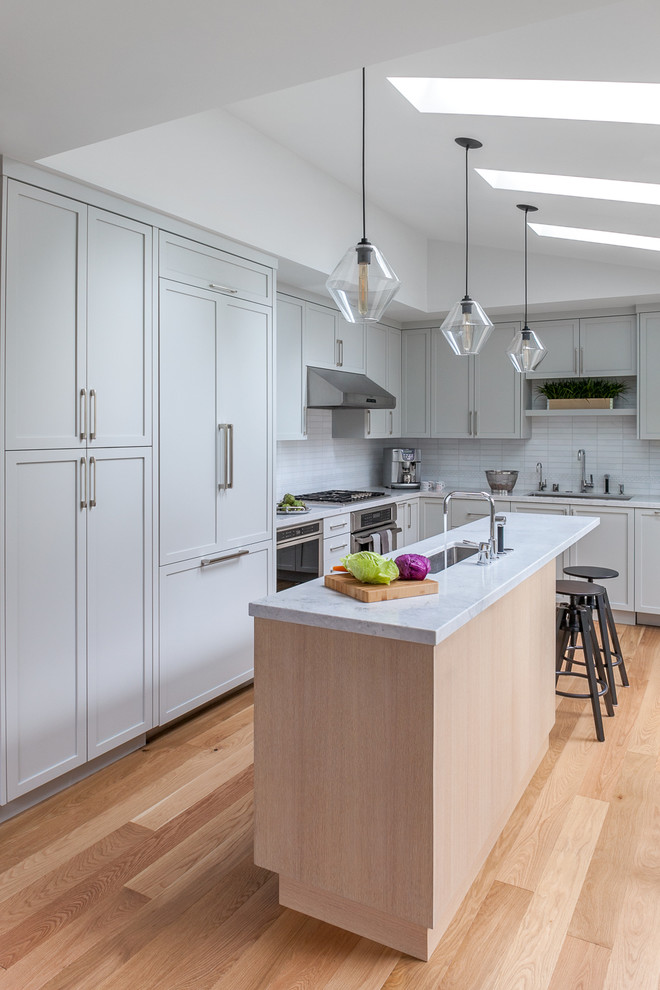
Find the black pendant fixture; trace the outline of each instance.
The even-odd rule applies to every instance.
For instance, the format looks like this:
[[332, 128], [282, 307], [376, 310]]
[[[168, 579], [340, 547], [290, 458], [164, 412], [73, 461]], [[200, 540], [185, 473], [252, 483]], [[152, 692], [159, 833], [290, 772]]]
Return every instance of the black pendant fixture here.
[[400, 287], [400, 282], [379, 249], [366, 238], [366, 193], [365, 170], [366, 116], [366, 86], [365, 67], [362, 71], [362, 237], [356, 246], [351, 246], [326, 281], [326, 287], [346, 320], [352, 323], [378, 321]]
[[481, 148], [483, 143], [473, 138], [458, 137], [454, 141], [465, 150], [465, 295], [450, 311], [441, 327], [443, 333], [455, 354], [459, 356], [467, 356], [479, 353], [491, 332], [493, 324], [477, 301], [470, 297], [468, 289], [469, 259], [469, 184], [468, 155], [470, 150]]
[[518, 372], [523, 373], [535, 370], [546, 355], [547, 351], [536, 333], [528, 328], [528, 266], [527, 237], [528, 227], [527, 216], [529, 212], [536, 212], [538, 208], [527, 204], [518, 204], [516, 208], [524, 212], [524, 318], [522, 331], [516, 332], [507, 352], [511, 361]]

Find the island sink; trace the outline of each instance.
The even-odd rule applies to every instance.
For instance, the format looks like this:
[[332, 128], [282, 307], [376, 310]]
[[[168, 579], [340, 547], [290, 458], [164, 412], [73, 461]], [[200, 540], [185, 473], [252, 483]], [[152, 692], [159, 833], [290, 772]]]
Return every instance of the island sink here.
[[631, 499], [632, 495], [608, 493], [601, 493], [570, 491], [533, 491], [527, 493], [527, 497], [550, 498], [563, 498], [591, 500], [611, 500], [626, 501]]
[[467, 546], [459, 543], [448, 546], [445, 551], [444, 549], [428, 556], [431, 564], [430, 571], [431, 574], [438, 573], [450, 567], [459, 562], [477, 554], [478, 550], [478, 546]]

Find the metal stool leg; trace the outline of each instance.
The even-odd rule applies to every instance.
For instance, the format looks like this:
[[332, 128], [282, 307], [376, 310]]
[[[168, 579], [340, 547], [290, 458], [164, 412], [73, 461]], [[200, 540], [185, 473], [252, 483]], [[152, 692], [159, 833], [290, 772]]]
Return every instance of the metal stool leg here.
[[581, 631], [583, 643], [586, 668], [586, 674], [589, 684], [591, 705], [598, 741], [604, 741], [604, 734], [597, 681], [594, 662], [594, 655], [592, 651], [592, 626], [590, 612], [580, 607], [578, 611], [578, 619]]
[[618, 659], [613, 665], [619, 668], [622, 685], [626, 687], [629, 686], [629, 682], [618, 635], [614, 621], [607, 591], [605, 588], [605, 601], [607, 620], [607, 627], [609, 631], [609, 637], [611, 645], [611, 652]]
[[596, 608], [598, 616], [598, 620], [600, 636], [600, 645], [596, 636], [596, 642], [599, 654], [601, 653], [601, 643], [602, 645], [602, 655], [604, 658], [608, 684], [610, 689], [611, 702], [614, 706], [618, 703], [617, 699], [613, 668], [607, 617], [603, 594], [596, 597]]

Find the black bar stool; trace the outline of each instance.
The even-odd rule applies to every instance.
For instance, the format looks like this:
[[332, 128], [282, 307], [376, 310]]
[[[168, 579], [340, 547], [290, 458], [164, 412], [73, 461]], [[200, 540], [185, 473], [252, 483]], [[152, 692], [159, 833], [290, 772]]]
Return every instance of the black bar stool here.
[[[603, 697], [608, 715], [613, 717], [614, 711], [608, 678], [592, 619], [593, 605], [585, 601], [583, 582], [557, 581], [557, 594], [568, 596], [570, 602], [557, 605], [556, 674], [556, 686], [561, 676], [568, 676], [587, 679], [589, 689], [587, 693], [560, 690], [556, 687], [556, 694], [565, 697], [590, 699], [598, 741], [605, 741], [599, 698]], [[584, 667], [586, 673], [580, 673], [573, 670], [574, 663]], [[578, 661], [575, 655], [579, 650], [584, 658]], [[597, 584], [589, 591], [597, 589]]]
[[[611, 608], [607, 589], [603, 586], [604, 618], [598, 610], [601, 645], [604, 654], [610, 652], [610, 668], [619, 667], [622, 686], [628, 687], [629, 683], [621, 647]], [[590, 565], [574, 565], [564, 568], [564, 573], [571, 576], [582, 578], [591, 584], [618, 577], [620, 573], [614, 569]], [[613, 676], [610, 684], [613, 703], [617, 704], [616, 688]]]

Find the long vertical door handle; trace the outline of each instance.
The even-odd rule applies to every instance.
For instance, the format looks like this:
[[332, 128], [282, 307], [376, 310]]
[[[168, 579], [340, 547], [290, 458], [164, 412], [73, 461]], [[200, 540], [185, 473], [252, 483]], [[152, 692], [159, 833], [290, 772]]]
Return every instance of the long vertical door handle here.
[[389, 418], [390, 416], [390, 429], [389, 431], [390, 437], [393, 433], [393, 413], [390, 409]]
[[574, 349], [574, 367], [573, 369], [576, 374], [580, 373], [579, 372], [578, 349], [576, 346]]
[[79, 437], [81, 441], [87, 439], [87, 397], [86, 388], [81, 388], [79, 397], [80, 401], [79, 413], [80, 419], [80, 432]]
[[[90, 413], [90, 421], [91, 423], [89, 439], [94, 441], [96, 438], [97, 410], [97, 395], [95, 389], [90, 389], [89, 395]], [[92, 406], [92, 399], [93, 401], [93, 409]]]
[[85, 457], [81, 457], [80, 462], [80, 488], [81, 492], [80, 509], [87, 509], [87, 466]]
[[472, 434], [472, 413], [471, 409], [468, 413], [468, 435], [471, 436]]
[[[222, 479], [217, 481], [217, 486], [219, 490], [227, 490], [228, 466], [228, 423], [218, 424], [218, 453], [217, 458], [218, 466], [222, 463]], [[222, 448], [219, 447], [222, 440]]]
[[227, 429], [229, 445], [228, 459], [229, 473], [229, 479], [226, 488], [233, 488], [234, 484], [234, 428], [233, 424], [227, 424]]
[[411, 503], [408, 503], [408, 528], [411, 529], [412, 519], [412, 514]]
[[474, 412], [474, 437], [478, 436], [478, 412], [476, 409]]
[[94, 456], [89, 457], [90, 480], [89, 484], [90, 486], [89, 509], [96, 507], [96, 460]]
[[584, 347], [580, 346], [580, 353], [579, 372], [581, 376], [584, 372], [583, 370], [584, 368]]
[[371, 410], [367, 410], [367, 436], [370, 436], [371, 432]]

